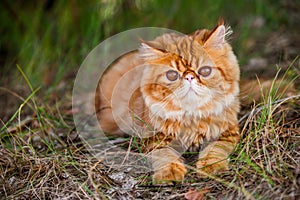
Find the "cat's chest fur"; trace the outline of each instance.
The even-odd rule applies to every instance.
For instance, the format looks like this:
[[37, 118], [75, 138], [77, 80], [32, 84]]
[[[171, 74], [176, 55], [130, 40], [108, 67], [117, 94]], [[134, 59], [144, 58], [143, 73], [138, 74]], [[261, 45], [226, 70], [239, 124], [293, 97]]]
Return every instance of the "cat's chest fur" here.
[[194, 151], [198, 149], [206, 142], [213, 141], [217, 139], [230, 125], [226, 119], [225, 115], [229, 114], [227, 110], [222, 114], [218, 116], [213, 116], [202, 118], [192, 112], [186, 112], [182, 111], [177, 113], [179, 115], [174, 115], [169, 118], [163, 118], [156, 114], [149, 112], [150, 123], [157, 134], [158, 133], [162, 134], [166, 137], [176, 140], [180, 141], [180, 143], [185, 145], [190, 151]]

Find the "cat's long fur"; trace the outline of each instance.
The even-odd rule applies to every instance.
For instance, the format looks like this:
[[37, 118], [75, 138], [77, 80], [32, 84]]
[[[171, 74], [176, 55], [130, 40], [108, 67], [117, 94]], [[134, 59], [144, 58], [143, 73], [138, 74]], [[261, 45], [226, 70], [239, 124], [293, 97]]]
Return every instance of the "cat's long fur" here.
[[237, 60], [225, 37], [229, 32], [221, 20], [214, 30], [199, 30], [189, 35], [165, 34], [152, 41], [143, 42], [139, 50], [127, 54], [115, 62], [106, 72], [100, 81], [95, 97], [97, 114], [102, 130], [113, 135], [134, 132], [144, 138], [143, 145], [144, 152], [152, 152], [152, 163], [154, 170], [153, 178], [155, 182], [162, 182], [174, 180], [183, 180], [186, 169], [177, 149], [171, 145], [176, 144], [181, 146], [180, 151], [190, 150], [195, 151], [200, 151], [196, 166], [203, 171], [210, 173], [228, 169], [227, 157], [232, 151], [239, 138], [237, 114], [239, 110], [239, 78], [240, 74]]

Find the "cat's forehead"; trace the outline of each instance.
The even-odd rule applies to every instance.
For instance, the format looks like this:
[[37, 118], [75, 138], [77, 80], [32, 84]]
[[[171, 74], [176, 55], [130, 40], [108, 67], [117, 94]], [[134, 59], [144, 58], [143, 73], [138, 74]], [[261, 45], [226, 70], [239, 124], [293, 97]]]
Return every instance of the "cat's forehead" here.
[[186, 64], [193, 68], [197, 68], [203, 65], [213, 65], [213, 61], [212, 60], [201, 44], [192, 37], [187, 35], [183, 35], [175, 37], [164, 40], [165, 44], [164, 43], [165, 49], [167, 52], [177, 55], [179, 59], [183, 60], [187, 63]]

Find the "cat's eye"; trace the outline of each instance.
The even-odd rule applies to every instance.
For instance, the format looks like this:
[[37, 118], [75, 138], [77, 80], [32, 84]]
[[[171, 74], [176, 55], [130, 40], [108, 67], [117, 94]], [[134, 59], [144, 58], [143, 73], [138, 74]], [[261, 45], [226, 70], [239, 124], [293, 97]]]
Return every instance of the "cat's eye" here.
[[198, 74], [204, 77], [206, 77], [210, 75], [212, 71], [212, 68], [209, 66], [205, 66], [201, 67], [198, 71]]
[[170, 70], [166, 72], [166, 76], [168, 80], [173, 81], [177, 80], [179, 76], [178, 72], [174, 70]]

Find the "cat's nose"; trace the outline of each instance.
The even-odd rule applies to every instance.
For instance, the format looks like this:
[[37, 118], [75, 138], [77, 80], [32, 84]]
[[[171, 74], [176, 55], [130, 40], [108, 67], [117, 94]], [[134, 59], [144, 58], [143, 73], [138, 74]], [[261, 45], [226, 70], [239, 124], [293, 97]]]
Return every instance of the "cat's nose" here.
[[187, 74], [185, 77], [185, 79], [189, 81], [190, 82], [195, 78], [194, 75], [190, 74]]

